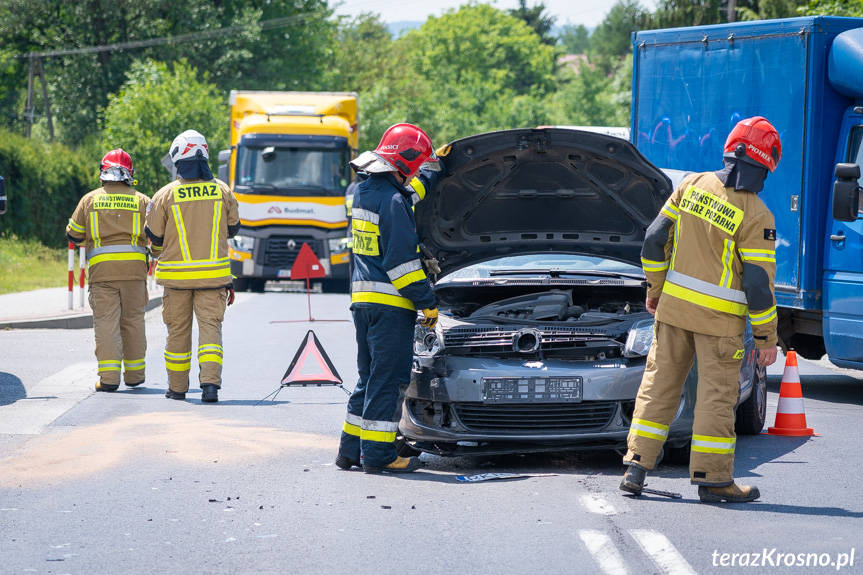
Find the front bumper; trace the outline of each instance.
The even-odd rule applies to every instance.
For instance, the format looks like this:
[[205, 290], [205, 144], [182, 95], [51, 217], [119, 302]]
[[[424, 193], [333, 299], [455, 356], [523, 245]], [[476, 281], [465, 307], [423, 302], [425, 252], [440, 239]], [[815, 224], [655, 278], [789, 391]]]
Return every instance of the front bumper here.
[[[471, 451], [506, 453], [540, 451], [551, 449], [625, 449], [634, 403], [644, 370], [644, 359], [612, 359], [593, 362], [554, 360], [539, 362], [516, 359], [481, 358], [441, 355], [433, 358], [415, 357], [411, 381], [406, 393], [400, 428], [406, 438], [416, 442], [418, 448], [435, 453], [452, 454]], [[578, 402], [544, 402], [504, 403], [483, 401], [482, 380], [489, 377], [524, 378], [582, 377], [582, 400]], [[674, 421], [670, 427], [668, 446], [675, 447], [684, 445], [691, 435], [692, 409], [695, 399], [695, 378], [690, 374]]]

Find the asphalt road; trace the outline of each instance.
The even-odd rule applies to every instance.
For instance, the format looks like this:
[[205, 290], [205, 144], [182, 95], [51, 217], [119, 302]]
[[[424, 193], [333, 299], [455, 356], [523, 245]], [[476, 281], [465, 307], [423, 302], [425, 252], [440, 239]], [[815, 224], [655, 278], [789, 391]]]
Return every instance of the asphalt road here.
[[[574, 453], [441, 459], [424, 455], [425, 469], [410, 476], [374, 476], [333, 466], [347, 395], [336, 387], [285, 388], [271, 401], [257, 402], [274, 391], [308, 330], [313, 329], [350, 390], [356, 378], [354, 331], [348, 320], [347, 296], [312, 294], [312, 322], [271, 323], [275, 320], [308, 320], [306, 295], [269, 293], [239, 295], [224, 324], [224, 384], [218, 405], [203, 405], [195, 387], [184, 403], [163, 398], [166, 382], [162, 356], [165, 334], [158, 309], [148, 313], [147, 385], [110, 394], [92, 393], [95, 370], [92, 330], [32, 330], [0, 332], [0, 574], [309, 573], [393, 574], [490, 573], [642, 574], [729, 573], [863, 573], [863, 501], [860, 469], [853, 458], [859, 447], [859, 422], [863, 415], [863, 373], [837, 371], [816, 363], [800, 362], [808, 423], [821, 435], [808, 438], [761, 436], [739, 438], [736, 463], [739, 481], [759, 485], [763, 499], [749, 505], [701, 505], [684, 466], [663, 465], [647, 482], [654, 488], [682, 492], [684, 499], [624, 496], [617, 488], [623, 469], [615, 453]], [[455, 476], [507, 472], [541, 476], [461, 484]], [[768, 423], [773, 423], [782, 365], [771, 367]]]

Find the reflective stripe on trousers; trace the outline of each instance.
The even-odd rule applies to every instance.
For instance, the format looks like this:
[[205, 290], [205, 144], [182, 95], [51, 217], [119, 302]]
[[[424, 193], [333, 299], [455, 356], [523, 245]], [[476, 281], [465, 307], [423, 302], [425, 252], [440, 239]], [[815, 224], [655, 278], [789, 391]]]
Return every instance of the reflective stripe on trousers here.
[[356, 329], [357, 357], [359, 380], [348, 402], [347, 416], [342, 430], [339, 454], [351, 460], [374, 466], [385, 466], [397, 458], [395, 444], [401, 407], [401, 388], [409, 383], [413, 354], [413, 334], [416, 319], [414, 313], [388, 307], [370, 306], [366, 307], [355, 307], [352, 312]]

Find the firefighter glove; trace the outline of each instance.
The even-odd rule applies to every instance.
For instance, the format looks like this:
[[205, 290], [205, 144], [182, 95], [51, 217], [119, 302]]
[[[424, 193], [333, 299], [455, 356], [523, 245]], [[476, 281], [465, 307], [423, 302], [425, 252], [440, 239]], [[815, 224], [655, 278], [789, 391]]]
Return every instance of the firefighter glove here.
[[228, 307], [234, 303], [235, 295], [235, 291], [233, 287], [229, 287], [228, 289], [227, 287], [227, 298], [226, 303]]
[[438, 318], [438, 311], [436, 307], [424, 309], [422, 311], [424, 318], [420, 323], [421, 326], [429, 329], [433, 329], [436, 326]]

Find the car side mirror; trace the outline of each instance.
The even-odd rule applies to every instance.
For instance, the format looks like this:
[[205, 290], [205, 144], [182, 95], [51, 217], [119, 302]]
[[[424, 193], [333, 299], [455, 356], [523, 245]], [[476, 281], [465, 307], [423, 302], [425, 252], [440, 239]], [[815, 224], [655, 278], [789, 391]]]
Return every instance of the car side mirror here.
[[837, 179], [833, 187], [833, 195], [832, 202], [833, 218], [838, 221], [851, 222], [855, 221], [858, 217], [861, 188], [858, 183], [860, 176], [860, 166], [852, 163], [838, 163], [835, 168], [835, 175]]
[[7, 199], [6, 192], [5, 181], [1, 175], [0, 177], [0, 214], [4, 214], [7, 210]]

